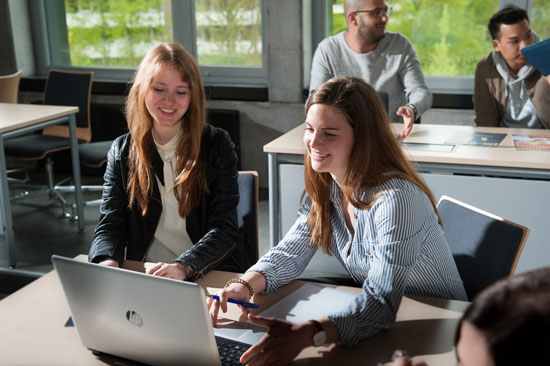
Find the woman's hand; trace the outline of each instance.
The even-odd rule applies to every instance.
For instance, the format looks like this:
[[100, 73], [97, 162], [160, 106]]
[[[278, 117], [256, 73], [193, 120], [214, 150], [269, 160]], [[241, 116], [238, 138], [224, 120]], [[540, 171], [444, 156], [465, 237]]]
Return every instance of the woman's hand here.
[[167, 264], [168, 263], [159, 262], [146, 269], [146, 273], [148, 274], [180, 280], [185, 280], [189, 276], [190, 272], [189, 267], [185, 264], [180, 262]]
[[[243, 301], [250, 302], [250, 292], [248, 288], [244, 285], [240, 283], [234, 283], [229, 286], [219, 291], [217, 294], [220, 300], [215, 300], [210, 298], [208, 303], [209, 311], [211, 316], [212, 324], [215, 327], [217, 323], [220, 306], [223, 313], [227, 312], [227, 299], [230, 298]], [[243, 314], [249, 314], [249, 309], [243, 307], [239, 305]]]
[[119, 262], [113, 259], [107, 259], [98, 263], [98, 264], [106, 266], [108, 266], [112, 267], [119, 268]]
[[305, 348], [313, 345], [313, 341], [314, 325], [310, 322], [305, 322], [297, 323], [279, 319], [262, 317], [249, 314], [248, 316], [252, 323], [269, 328], [267, 332], [260, 341], [248, 349], [241, 357], [240, 362], [244, 363], [252, 358], [254, 359], [248, 365], [284, 365], [289, 363]]
[[393, 366], [427, 366], [427, 364], [423, 361], [414, 361], [408, 357], [406, 356], [399, 356], [393, 360]]

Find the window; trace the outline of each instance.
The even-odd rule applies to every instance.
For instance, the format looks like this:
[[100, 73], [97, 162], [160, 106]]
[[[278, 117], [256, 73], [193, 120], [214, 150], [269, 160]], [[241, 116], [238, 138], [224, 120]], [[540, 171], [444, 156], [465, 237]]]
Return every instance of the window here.
[[550, 8], [547, 0], [532, 0], [531, 10], [530, 15], [530, 20], [532, 28], [538, 35], [541, 39], [545, 39], [550, 37]]
[[178, 42], [196, 57], [202, 72], [205, 84], [214, 85], [238, 84], [243, 85], [267, 85], [263, 39], [262, 19], [265, 15], [262, 0], [60, 0], [41, 0], [30, 3], [33, 18], [35, 41], [38, 51], [39, 74], [46, 74], [49, 67], [75, 67], [95, 70], [97, 79], [105, 78], [128, 81], [141, 60], [150, 48], [160, 42]]
[[[550, 36], [550, 10], [547, 0], [512, 0], [508, 1], [496, 0], [403, 0], [397, 1], [385, 0], [393, 9], [386, 30], [404, 34], [414, 45], [429, 87], [435, 93], [447, 93], [468, 94], [473, 92], [473, 75], [478, 61], [492, 50], [491, 38], [487, 26], [490, 17], [501, 7], [511, 2], [530, 10], [532, 27], [542, 39]], [[347, 30], [342, 0], [329, 0], [330, 5], [327, 10], [333, 14], [326, 17], [325, 36]]]

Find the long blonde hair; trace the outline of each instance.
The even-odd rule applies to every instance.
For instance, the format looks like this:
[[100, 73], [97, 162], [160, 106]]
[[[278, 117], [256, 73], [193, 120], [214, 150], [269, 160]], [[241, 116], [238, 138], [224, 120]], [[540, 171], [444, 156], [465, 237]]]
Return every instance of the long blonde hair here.
[[154, 174], [152, 164], [156, 148], [152, 135], [153, 119], [146, 107], [145, 102], [152, 80], [167, 67], [173, 67], [181, 73], [181, 78], [189, 85], [191, 101], [180, 125], [182, 132], [176, 152], [176, 169], [179, 173], [175, 179], [175, 185], [174, 192], [179, 205], [179, 215], [184, 218], [198, 205], [201, 191], [208, 191], [205, 175], [204, 162], [200, 159], [201, 141], [206, 116], [206, 99], [203, 85], [198, 65], [192, 56], [180, 45], [162, 43], [150, 50], [141, 62], [135, 74], [126, 104], [125, 113], [132, 140], [129, 153], [129, 166], [128, 191], [130, 208], [136, 202], [139, 206], [143, 215], [147, 214], [148, 203], [153, 191]]
[[[362, 210], [372, 208], [379, 195], [367, 202], [361, 200], [360, 192], [376, 187], [393, 178], [399, 178], [412, 182], [425, 192], [437, 213], [435, 200], [432, 193], [405, 155], [392, 131], [386, 111], [376, 91], [360, 77], [335, 77], [320, 86], [312, 93], [306, 104], [306, 115], [313, 104], [320, 104], [333, 106], [342, 112], [353, 129], [354, 135], [354, 142], [348, 163], [343, 192], [346, 199], [355, 207]], [[332, 179], [330, 173], [318, 173], [312, 169], [310, 155], [305, 153], [305, 182], [306, 190], [311, 201], [311, 209], [307, 222], [312, 229], [312, 243], [330, 255], [332, 232], [331, 218], [332, 208], [330, 198]]]

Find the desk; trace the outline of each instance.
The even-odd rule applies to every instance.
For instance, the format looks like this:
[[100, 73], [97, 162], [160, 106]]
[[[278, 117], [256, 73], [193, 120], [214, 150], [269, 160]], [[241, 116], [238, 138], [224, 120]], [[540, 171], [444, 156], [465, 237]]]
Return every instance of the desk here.
[[[550, 181], [550, 151], [518, 151], [513, 148], [512, 134], [545, 135], [550, 134], [549, 130], [495, 128], [462, 126], [420, 124], [415, 126], [404, 142], [443, 144], [452, 136], [459, 132], [475, 132], [506, 133], [507, 135], [498, 147], [463, 145], [457, 145], [453, 152], [433, 152], [418, 150], [404, 150], [408, 157], [415, 164], [434, 193], [436, 199], [445, 194], [495, 214], [529, 227], [531, 231], [521, 257], [516, 272], [521, 272], [550, 265], [550, 246], [547, 239], [550, 235], [547, 207], [550, 207]], [[304, 189], [303, 178], [303, 155], [305, 151], [302, 140], [304, 126], [300, 125], [287, 133], [264, 146], [264, 152], [268, 153], [270, 231], [270, 246], [276, 245], [281, 237], [281, 233], [286, 233], [295, 219], [300, 197]], [[402, 124], [391, 124], [396, 135], [402, 128]], [[309, 269], [322, 270], [324, 264], [314, 267]], [[342, 269], [335, 269], [334, 272], [345, 273]]]
[[[63, 326], [70, 314], [57, 274], [53, 271], [0, 301], [0, 364], [19, 365], [95, 365], [116, 364], [112, 358], [99, 359], [82, 345], [75, 328]], [[369, 339], [362, 341], [358, 347], [351, 348], [329, 347], [307, 348], [298, 356], [300, 365], [317, 365], [352, 364], [375, 365], [379, 362], [387, 362], [396, 348], [406, 349], [412, 355], [439, 366], [456, 365], [453, 347], [454, 332], [457, 322], [468, 303], [457, 301], [415, 297], [405, 297], [397, 314], [397, 322], [392, 330], [383, 332]], [[212, 271], [198, 282], [210, 291], [221, 288], [229, 278], [236, 277], [233, 273], [216, 271]], [[264, 309], [295, 289], [303, 283], [296, 281], [283, 288], [276, 294], [264, 295], [256, 295], [254, 300]], [[241, 316], [237, 307], [230, 304], [228, 314], [223, 316], [235, 320]], [[340, 287], [344, 291], [358, 291], [361, 289]], [[127, 268], [136, 269], [136, 263], [132, 262]], [[77, 259], [86, 260], [84, 255]]]
[[0, 203], [5, 239], [8, 250], [9, 264], [12, 268], [16, 266], [15, 243], [13, 224], [6, 170], [6, 164], [4, 148], [4, 140], [33, 132], [51, 125], [69, 122], [73, 176], [75, 187], [75, 200], [77, 209], [79, 231], [84, 231], [84, 223], [78, 149], [76, 134], [76, 128], [75, 115], [78, 111], [78, 107], [0, 103]]

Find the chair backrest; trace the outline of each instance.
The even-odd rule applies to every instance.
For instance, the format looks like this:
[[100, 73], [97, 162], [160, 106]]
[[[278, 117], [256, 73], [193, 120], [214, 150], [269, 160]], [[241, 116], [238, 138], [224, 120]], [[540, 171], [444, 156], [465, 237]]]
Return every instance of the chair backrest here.
[[18, 103], [18, 96], [19, 86], [22, 70], [20, 70], [15, 73], [10, 75], [0, 76], [0, 102], [5, 103]]
[[[93, 72], [82, 72], [50, 69], [44, 92], [44, 104], [51, 105], [78, 106], [80, 111], [76, 114], [77, 135], [78, 139], [84, 140], [88, 143], [91, 139], [91, 127], [90, 114], [91, 92], [93, 77]], [[44, 129], [42, 134], [69, 137], [69, 130], [67, 125], [55, 125]]]
[[513, 275], [518, 261], [529, 232], [528, 228], [446, 196], [442, 196], [437, 207], [443, 223], [443, 230], [464, 285], [469, 300], [486, 287], [500, 279]]
[[252, 263], [256, 263], [259, 258], [258, 217], [258, 173], [255, 171], [240, 171], [238, 174], [238, 182], [240, 199], [237, 207], [238, 225], [241, 232], [250, 245], [249, 257]]
[[389, 96], [387, 92], [379, 91], [378, 90], [378, 94], [383, 103], [384, 106], [387, 113], [389, 113]]

